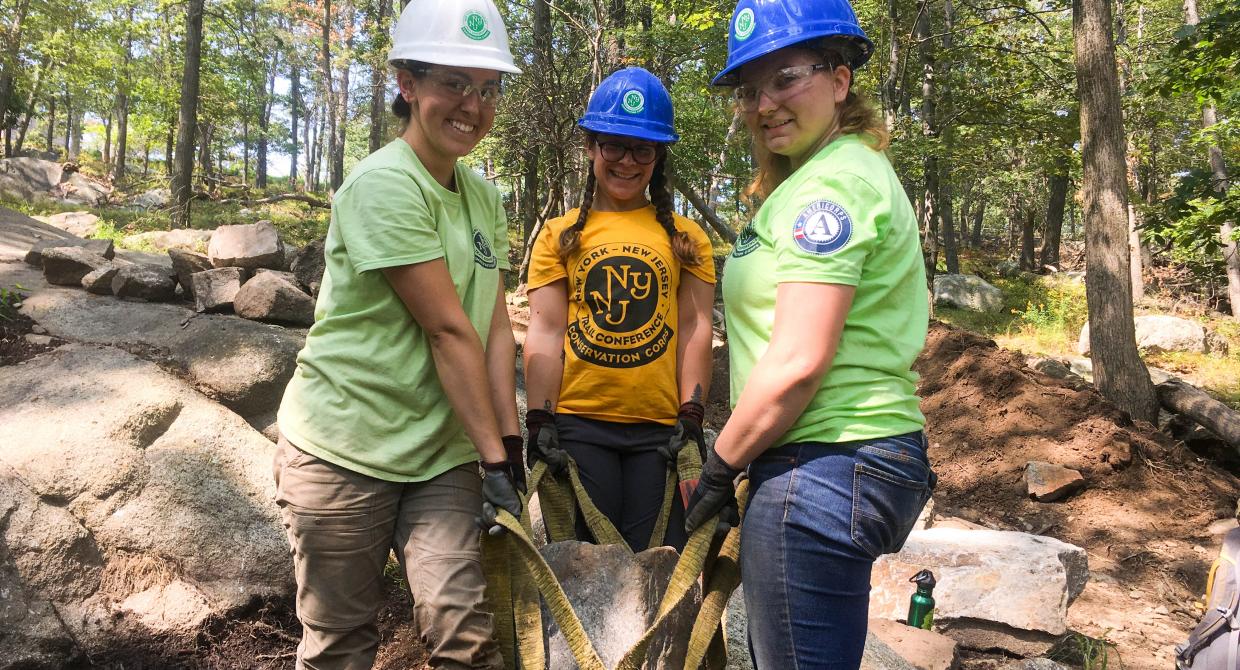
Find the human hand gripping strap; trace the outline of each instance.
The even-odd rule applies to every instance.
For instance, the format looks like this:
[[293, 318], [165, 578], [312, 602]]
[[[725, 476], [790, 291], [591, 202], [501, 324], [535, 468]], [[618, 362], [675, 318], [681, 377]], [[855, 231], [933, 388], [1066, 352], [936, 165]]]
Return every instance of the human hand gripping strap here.
[[498, 510], [504, 510], [519, 518], [523, 507], [521, 497], [514, 484], [509, 463], [483, 463], [482, 502], [481, 516], [477, 519], [480, 526], [492, 535], [503, 533], [505, 529], [496, 522]]
[[686, 510], [685, 519], [686, 531], [690, 533], [717, 514], [734, 509], [736, 504], [734, 480], [741, 474], [742, 470], [731, 467], [718, 454], [712, 447], [702, 468], [698, 484], [691, 496]]
[[695, 441], [702, 459], [706, 459], [702, 426], [704, 418], [705, 408], [701, 402], [694, 400], [681, 403], [672, 434], [667, 445], [658, 447], [658, 452], [667, 459], [671, 467], [675, 467], [680, 450], [691, 441]]
[[527, 462], [531, 470], [538, 461], [546, 463], [549, 471], [554, 475], [561, 475], [567, 472], [568, 454], [559, 447], [558, 431], [554, 421], [554, 416], [550, 411], [543, 409], [536, 409], [527, 411], [526, 424], [529, 436]]

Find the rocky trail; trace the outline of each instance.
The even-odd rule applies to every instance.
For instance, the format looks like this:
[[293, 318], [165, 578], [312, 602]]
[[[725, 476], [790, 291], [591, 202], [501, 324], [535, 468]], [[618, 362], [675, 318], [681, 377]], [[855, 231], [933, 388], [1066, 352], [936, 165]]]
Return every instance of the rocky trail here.
[[[24, 287], [20, 315], [0, 322], [0, 594], [0, 667], [150, 668], [287, 668], [299, 633], [290, 605], [291, 575], [283, 535], [270, 500], [271, 414], [305, 331], [219, 314], [199, 314], [184, 303], [131, 302], [51, 285], [23, 256], [38, 241], [73, 236], [0, 208], [0, 288]], [[1083, 383], [1038, 373], [1020, 356], [966, 331], [935, 323], [917, 367], [938, 484], [926, 527], [909, 545], [934, 560], [933, 542], [973, 530], [1008, 531], [987, 537], [999, 608], [1052, 622], [1022, 628], [954, 601], [950, 575], [936, 592], [943, 609], [937, 650], [905, 654], [916, 668], [1003, 668], [1019, 657], [1050, 656], [1065, 665], [1082, 665], [1077, 651], [1090, 638], [1107, 640], [1126, 668], [1164, 668], [1199, 616], [1207, 569], [1226, 530], [1234, 527], [1240, 480], [1206, 453], [1196, 453], [1146, 424], [1134, 424]], [[376, 668], [421, 668], [426, 656], [409, 619], [409, 596], [393, 578], [379, 619], [383, 642]], [[1068, 468], [1080, 474], [1073, 491], [1053, 503], [1031, 500], [1026, 472], [1032, 462]], [[876, 571], [875, 605], [907, 598], [899, 555]], [[719, 346], [707, 425], [718, 429], [727, 417], [727, 351]], [[1031, 555], [1002, 548], [1051, 546], [1049, 574], [1030, 567]], [[1026, 593], [1045, 588], [1060, 601], [1058, 612], [1034, 612]], [[509, 308], [519, 341], [528, 318], [522, 302]], [[876, 582], [890, 571], [891, 585]]]

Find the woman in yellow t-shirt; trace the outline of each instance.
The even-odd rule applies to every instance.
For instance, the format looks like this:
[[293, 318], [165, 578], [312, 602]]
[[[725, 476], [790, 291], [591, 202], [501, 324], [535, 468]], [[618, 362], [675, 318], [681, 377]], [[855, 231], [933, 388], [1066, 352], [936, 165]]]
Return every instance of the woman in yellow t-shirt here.
[[[576, 461], [587, 493], [635, 552], [648, 547], [662, 505], [665, 483], [679, 450], [692, 440], [701, 445], [701, 428], [711, 372], [712, 309], [715, 279], [711, 244], [699, 225], [674, 213], [666, 176], [667, 146], [675, 141], [671, 97], [655, 75], [635, 66], [615, 73], [600, 83], [578, 125], [585, 131], [590, 167], [581, 207], [547, 223], [534, 245], [528, 280], [531, 321], [524, 349], [530, 465], [541, 459], [562, 476], [569, 455]], [[684, 546], [683, 508], [676, 504], [663, 543], [680, 549]], [[594, 540], [581, 520], [576, 530], [580, 540]]]

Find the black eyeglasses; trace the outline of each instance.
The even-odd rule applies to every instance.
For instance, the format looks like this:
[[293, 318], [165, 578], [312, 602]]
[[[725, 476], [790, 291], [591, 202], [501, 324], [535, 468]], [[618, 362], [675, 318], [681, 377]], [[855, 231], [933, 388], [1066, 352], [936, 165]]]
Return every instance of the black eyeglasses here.
[[629, 145], [619, 142], [605, 141], [597, 143], [603, 158], [610, 162], [619, 162], [623, 160], [626, 153], [631, 154], [634, 162], [640, 165], [647, 165], [652, 163], [658, 158], [659, 149], [656, 145], [646, 144]]

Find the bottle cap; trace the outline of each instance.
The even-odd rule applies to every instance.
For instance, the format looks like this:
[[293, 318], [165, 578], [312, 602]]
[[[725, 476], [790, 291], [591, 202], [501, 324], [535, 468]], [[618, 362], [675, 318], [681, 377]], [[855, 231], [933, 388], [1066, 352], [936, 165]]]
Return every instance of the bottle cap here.
[[909, 581], [918, 585], [919, 588], [933, 589], [936, 584], [937, 583], [933, 573], [927, 569], [923, 569], [913, 576]]

